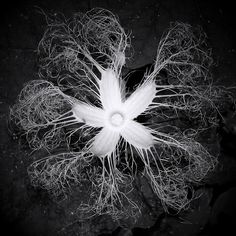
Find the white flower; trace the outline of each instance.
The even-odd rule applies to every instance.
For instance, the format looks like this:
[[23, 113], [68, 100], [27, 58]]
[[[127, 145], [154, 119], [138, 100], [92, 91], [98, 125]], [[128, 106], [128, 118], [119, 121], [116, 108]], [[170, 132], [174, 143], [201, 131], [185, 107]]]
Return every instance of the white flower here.
[[[67, 187], [71, 191], [72, 184], [80, 187], [89, 185], [90, 196], [87, 203], [80, 205], [78, 209], [84, 212], [112, 215], [116, 219], [127, 214], [133, 216], [139, 206], [132, 198], [135, 194], [130, 194], [133, 188], [132, 181], [142, 173], [149, 182], [153, 191], [163, 204], [176, 210], [180, 210], [186, 207], [190, 201], [190, 196], [195, 197], [190, 183], [198, 183], [215, 167], [217, 160], [197, 140], [202, 130], [206, 130], [206, 124], [211, 124], [215, 120], [218, 109], [215, 105], [223, 93], [220, 88], [215, 89], [208, 80], [209, 68], [212, 62], [210, 50], [205, 51], [206, 47], [204, 34], [187, 24], [179, 23], [172, 24], [168, 31], [163, 35], [157, 48], [157, 55], [152, 70], [144, 75], [145, 81], [127, 98], [125, 87], [120, 75], [126, 60], [125, 52], [130, 40], [114, 15], [107, 10], [96, 8], [84, 14], [77, 14], [70, 19], [63, 21], [59, 24], [59, 19], [49, 25], [38, 47], [41, 62], [39, 74], [47, 80], [51, 79], [58, 82], [58, 87], [53, 83], [43, 80], [33, 81], [27, 84], [20, 94], [18, 103], [11, 109], [11, 118], [18, 127], [22, 129], [32, 149], [37, 150], [44, 148], [49, 151], [58, 147], [64, 142], [68, 143], [69, 151], [47, 156], [33, 162], [28, 168], [29, 175], [34, 186], [46, 189], [55, 196], [67, 194]], [[93, 136], [81, 150], [74, 152], [72, 136], [78, 137], [78, 145], [80, 140], [80, 134], [85, 130], [89, 137]], [[152, 118], [152, 125], [146, 126], [134, 120], [140, 115], [148, 112]], [[166, 77], [159, 76], [161, 71], [165, 71]], [[95, 104], [89, 104], [87, 100], [95, 100]], [[189, 125], [190, 121], [194, 121], [194, 126]], [[95, 155], [95, 161], [91, 161]], [[187, 121], [185, 126], [185, 117]]]
[[102, 105], [102, 108], [96, 107], [92, 105], [84, 103], [78, 103], [73, 107], [73, 111], [78, 120], [83, 120], [88, 126], [95, 127], [102, 127], [101, 131], [97, 134], [89, 148], [92, 153], [99, 156], [106, 156], [110, 155], [115, 151], [121, 137], [132, 146], [138, 149], [149, 149], [154, 143], [154, 138], [151, 133], [150, 129], [134, 120], [136, 118], [146, 110], [152, 102], [156, 93], [156, 86], [154, 80], [147, 80], [139, 87], [126, 99], [125, 98], [124, 90], [121, 85], [121, 81], [112, 69], [107, 69], [102, 72], [101, 80], [99, 80], [99, 99]]

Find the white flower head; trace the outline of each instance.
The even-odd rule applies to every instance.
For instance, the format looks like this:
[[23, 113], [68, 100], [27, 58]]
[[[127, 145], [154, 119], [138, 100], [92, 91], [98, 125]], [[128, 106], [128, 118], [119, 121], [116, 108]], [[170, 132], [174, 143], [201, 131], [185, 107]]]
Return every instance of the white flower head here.
[[114, 153], [121, 137], [132, 146], [138, 149], [149, 149], [154, 143], [154, 138], [151, 133], [150, 129], [134, 120], [136, 118], [146, 110], [152, 103], [155, 97], [156, 91], [155, 81], [151, 80], [147, 80], [130, 95], [126, 100], [124, 90], [122, 88], [120, 79], [112, 69], [108, 69], [102, 72], [101, 80], [99, 82], [99, 98], [103, 108], [96, 107], [90, 104], [80, 103], [74, 105], [73, 109], [74, 113], [78, 120], [83, 120], [88, 126], [97, 127], [102, 127], [101, 131], [97, 134], [89, 148], [95, 155], [102, 156], [108, 156], [112, 153]]
[[[121, 74], [122, 68], [126, 62], [126, 48], [129, 44], [129, 40], [114, 14], [104, 9], [96, 8], [84, 14], [78, 14], [68, 20], [64, 20], [61, 25], [57, 19], [54, 24], [50, 24], [39, 44], [38, 51], [40, 56], [40, 77], [46, 79], [29, 82], [20, 94], [18, 103], [11, 109], [11, 119], [25, 132], [27, 141], [34, 150], [44, 149], [51, 150], [60, 146], [63, 141], [69, 146], [69, 151], [46, 157], [32, 163], [28, 169], [33, 184], [47, 189], [55, 194], [63, 193], [71, 181], [81, 186], [85, 176], [90, 176], [92, 205], [88, 200], [88, 209], [99, 214], [107, 213], [117, 217], [117, 210], [126, 212], [126, 204], [123, 208], [123, 199], [133, 207], [139, 209], [138, 205], [127, 196], [132, 189], [132, 181], [137, 175], [137, 158], [143, 163], [142, 175], [146, 176], [152, 187], [153, 191], [165, 206], [180, 210], [188, 204], [191, 189], [188, 184], [200, 182], [215, 165], [217, 161], [196, 139], [198, 131], [206, 129], [205, 123], [214, 123], [216, 109], [214, 102], [219, 100], [219, 89], [214, 89], [208, 79], [208, 69], [212, 62], [209, 50], [205, 50], [205, 36], [199, 32], [195, 35], [196, 31], [189, 24], [178, 23], [172, 24], [169, 30], [163, 35], [157, 48], [157, 55], [151, 71], [147, 72], [144, 76], [144, 81], [128, 96]], [[92, 137], [84, 147], [79, 146], [76, 152], [71, 148], [70, 138], [75, 134], [78, 145], [84, 130]], [[179, 123], [173, 123], [169, 120], [178, 120], [182, 116], [190, 120], [198, 121], [198, 127], [183, 130]], [[149, 113], [153, 120], [147, 124], [142, 124], [137, 121], [140, 114], [145, 115]], [[164, 69], [168, 78], [159, 81], [159, 72]], [[47, 81], [50, 77], [57, 85]], [[123, 149], [126, 155], [122, 160]], [[125, 160], [127, 156], [131, 157], [129, 161]]]

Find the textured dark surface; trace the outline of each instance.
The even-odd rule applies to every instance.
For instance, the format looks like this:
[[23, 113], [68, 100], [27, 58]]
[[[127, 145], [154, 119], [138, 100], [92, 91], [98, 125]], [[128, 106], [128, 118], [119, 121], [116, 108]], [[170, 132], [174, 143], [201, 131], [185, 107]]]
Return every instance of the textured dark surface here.
[[[128, 62], [126, 70], [140, 67], [153, 62], [158, 42], [162, 33], [169, 25], [170, 21], [177, 21], [189, 23], [195, 25], [201, 25], [208, 36], [209, 45], [213, 50], [215, 62], [215, 67], [213, 71], [215, 80], [226, 86], [236, 85], [235, 29], [234, 12], [234, 6], [226, 1], [217, 2], [211, 1], [184, 0], [180, 1], [162, 0], [139, 0], [134, 1], [128, 0], [113, 1], [109, 0], [68, 0], [36, 1], [32, 0], [15, 3], [8, 1], [6, 6], [1, 8], [0, 63], [0, 175], [0, 194], [2, 222], [1, 230], [6, 229], [4, 235], [9, 235], [13, 232], [18, 235], [110, 235], [113, 231], [113, 235], [215, 235], [231, 229], [236, 232], [235, 226], [236, 172], [236, 122], [229, 111], [226, 115], [226, 122], [219, 130], [218, 139], [221, 145], [220, 164], [217, 173], [212, 177], [210, 182], [198, 190], [202, 197], [195, 202], [192, 210], [176, 215], [163, 214], [162, 209], [158, 209], [145, 183], [141, 183], [143, 190], [144, 196], [148, 203], [145, 211], [141, 218], [135, 223], [131, 222], [121, 222], [120, 226], [104, 216], [84, 223], [76, 222], [76, 218], [73, 214], [74, 205], [76, 201], [59, 205], [52, 202], [45, 195], [30, 188], [26, 172], [26, 168], [30, 155], [28, 149], [18, 145], [18, 141], [9, 134], [7, 127], [7, 115], [9, 106], [13, 104], [16, 97], [25, 82], [37, 78], [37, 59], [35, 50], [45, 28], [45, 22], [43, 16], [38, 13], [36, 6], [50, 12], [61, 12], [70, 17], [75, 12], [88, 10], [94, 7], [103, 7], [109, 9], [117, 15], [126, 31], [132, 33], [133, 56]], [[217, 143], [214, 149], [218, 148]]]

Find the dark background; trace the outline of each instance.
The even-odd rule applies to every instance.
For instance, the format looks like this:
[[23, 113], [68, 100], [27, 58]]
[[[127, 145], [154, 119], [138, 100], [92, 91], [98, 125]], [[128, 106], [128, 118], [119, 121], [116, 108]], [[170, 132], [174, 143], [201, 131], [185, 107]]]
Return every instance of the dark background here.
[[[220, 146], [220, 165], [211, 182], [200, 190], [203, 196], [198, 202], [195, 210], [175, 216], [162, 213], [154, 218], [147, 214], [143, 215], [136, 224], [123, 228], [108, 219], [98, 220], [97, 225], [73, 223], [74, 218], [70, 215], [71, 209], [64, 205], [60, 206], [52, 202], [45, 196], [30, 188], [26, 173], [26, 160], [29, 156], [29, 151], [18, 145], [19, 141], [14, 135], [9, 134], [7, 123], [7, 115], [23, 85], [27, 81], [37, 78], [37, 60], [36, 51], [38, 43], [41, 38], [46, 26], [45, 18], [38, 12], [37, 6], [48, 12], [63, 12], [67, 17], [78, 11], [86, 11], [94, 7], [101, 7], [109, 9], [119, 17], [121, 24], [127, 32], [133, 33], [131, 37], [134, 54], [127, 64], [127, 69], [134, 69], [153, 62], [159, 40], [164, 30], [168, 27], [170, 22], [175, 21], [185, 22], [194, 25], [201, 25], [208, 36], [209, 45], [212, 49], [215, 63], [213, 71], [215, 81], [226, 86], [236, 86], [235, 28], [235, 8], [230, 1], [178, 0], [120, 0], [116, 1], [108, 0], [70, 0], [66, 1], [58, 0], [43, 0], [32, 1], [5, 1], [5, 5], [1, 2], [0, 63], [0, 184], [1, 230], [6, 230], [3, 235], [9, 235], [13, 232], [22, 235], [110, 235], [113, 231], [113, 235], [215, 235], [223, 233], [231, 229], [236, 233], [235, 215], [236, 211], [236, 122], [230, 110], [224, 114], [225, 120], [218, 132], [218, 138]], [[64, 227], [66, 221], [67, 226], [64, 231], [59, 229]]]

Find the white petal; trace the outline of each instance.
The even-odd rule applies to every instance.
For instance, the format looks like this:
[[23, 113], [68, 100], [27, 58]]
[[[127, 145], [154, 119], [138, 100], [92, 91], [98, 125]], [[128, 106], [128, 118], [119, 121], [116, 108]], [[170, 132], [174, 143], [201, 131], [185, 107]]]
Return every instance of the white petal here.
[[95, 137], [93, 142], [90, 148], [90, 150], [94, 155], [101, 156], [105, 156], [110, 154], [115, 151], [116, 147], [116, 146], [118, 143], [120, 136], [119, 132], [117, 132], [113, 131], [108, 128], [104, 127]]
[[156, 88], [155, 83], [153, 80], [149, 80], [147, 81], [146, 81], [131, 94], [125, 102], [124, 104], [125, 112], [130, 119], [134, 119], [135, 118], [139, 115], [145, 111], [152, 102], [155, 97], [156, 92]]
[[102, 77], [100, 83], [100, 98], [104, 109], [107, 110], [119, 109], [121, 106], [121, 100], [122, 102], [121, 95], [121, 89], [119, 80], [113, 70], [109, 69], [102, 72]]
[[137, 148], [143, 149], [147, 149], [153, 145], [154, 144], [154, 140], [152, 135], [150, 131], [143, 125], [132, 120], [129, 120], [124, 129], [120, 132], [121, 136], [130, 144]]
[[79, 122], [83, 122], [90, 126], [95, 127], [102, 127], [104, 126], [104, 122], [105, 112], [100, 108], [90, 105], [83, 103], [77, 103], [72, 109], [74, 113], [75, 116]]

